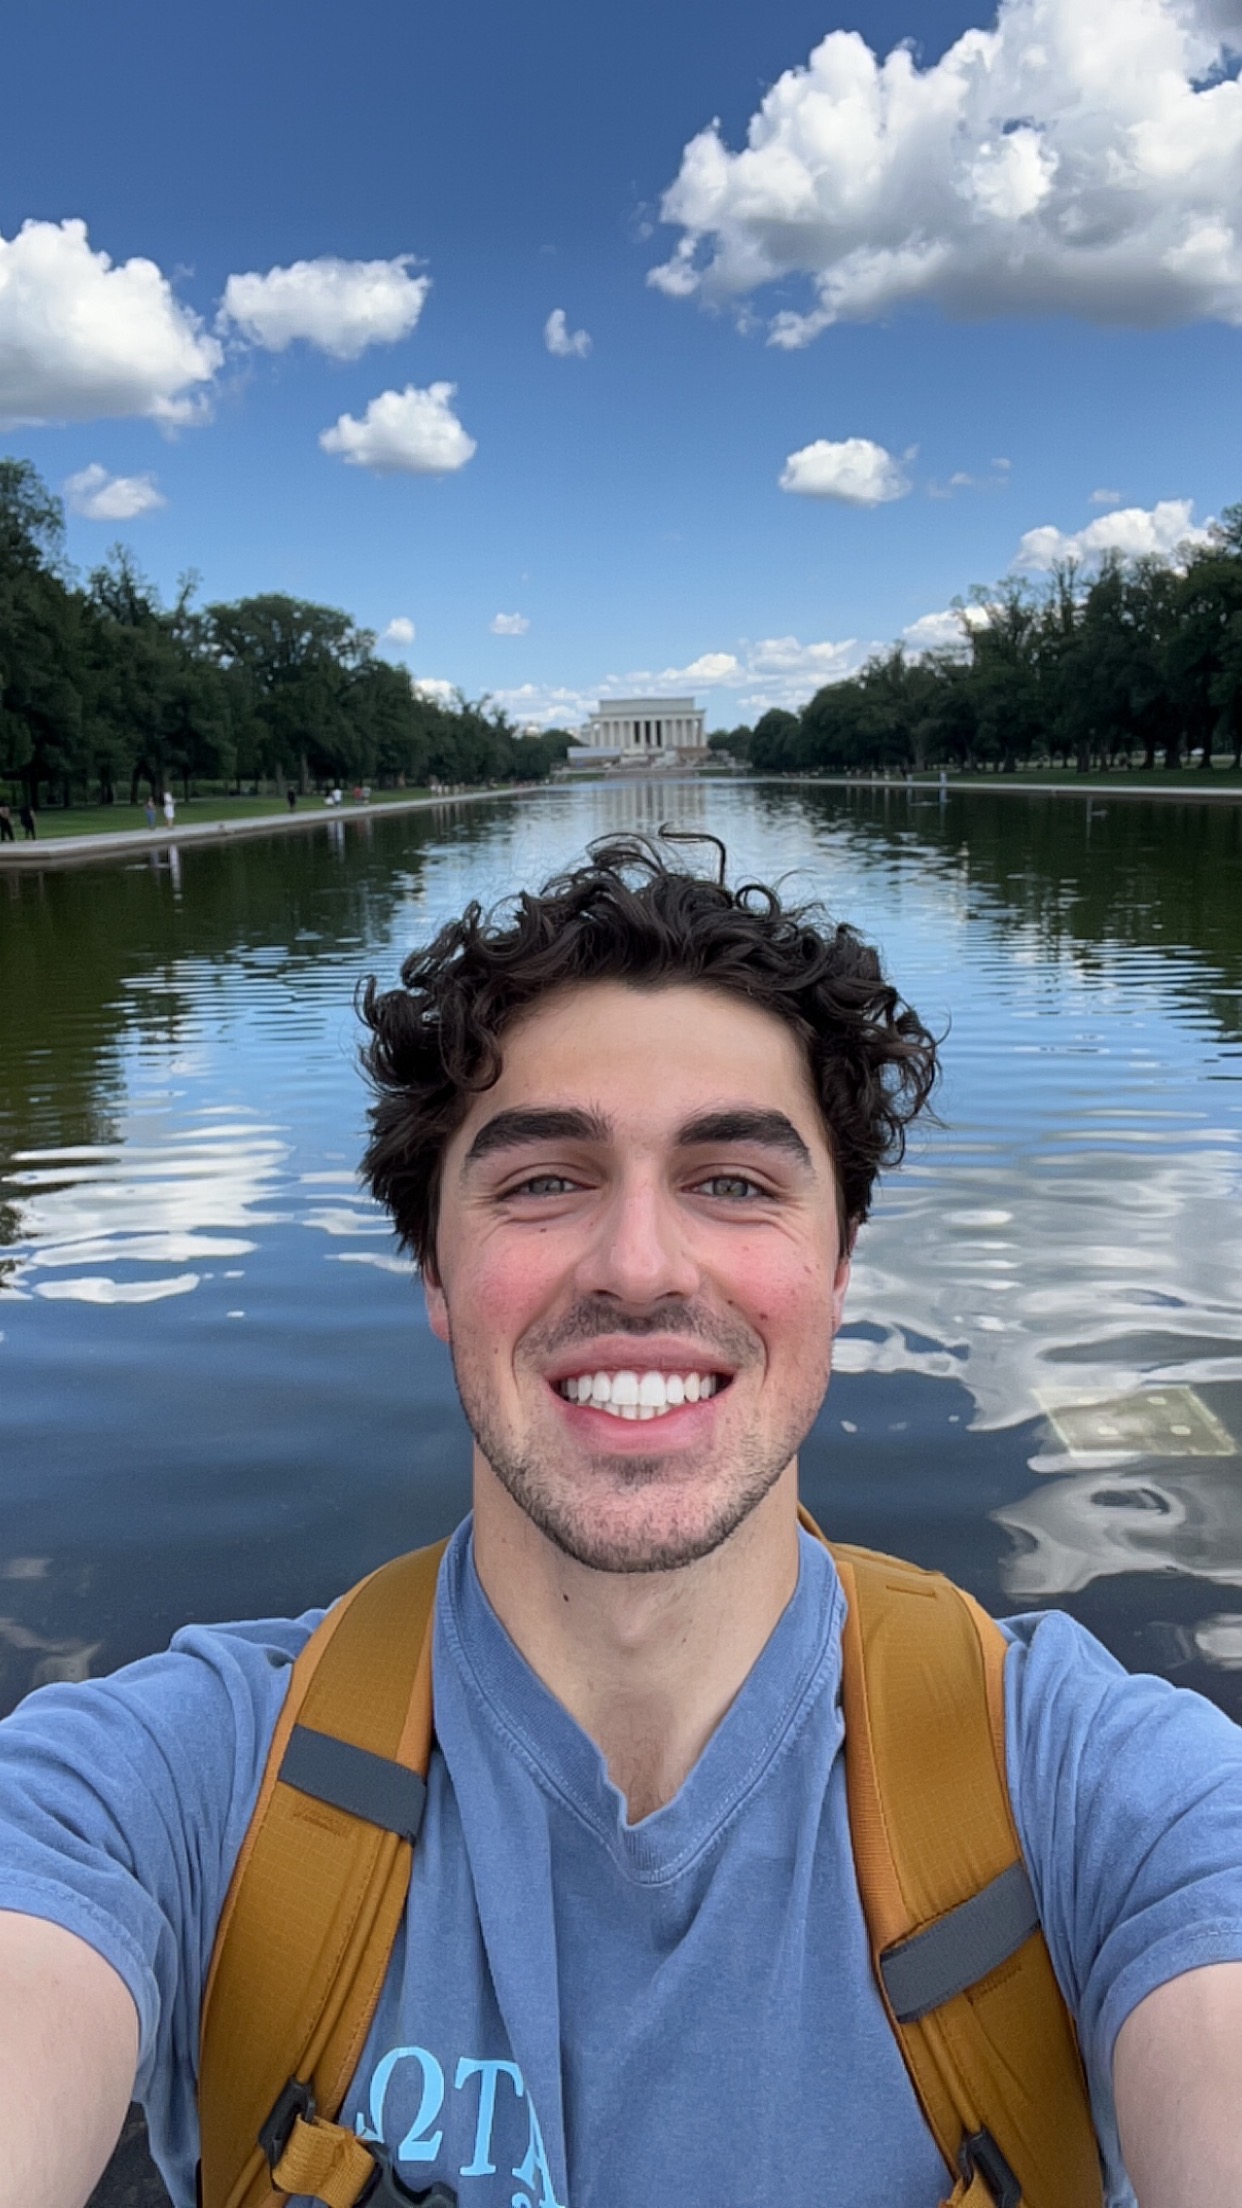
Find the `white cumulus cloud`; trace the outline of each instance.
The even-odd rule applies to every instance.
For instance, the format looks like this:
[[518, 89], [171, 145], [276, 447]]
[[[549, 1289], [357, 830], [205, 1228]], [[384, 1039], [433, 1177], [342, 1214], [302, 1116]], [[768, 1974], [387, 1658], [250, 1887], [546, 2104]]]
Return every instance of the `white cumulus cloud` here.
[[396, 342], [414, 330], [431, 284], [427, 276], [412, 276], [413, 255], [402, 255], [390, 260], [352, 261], [326, 256], [271, 269], [230, 275], [221, 306], [221, 324], [231, 323], [249, 343], [279, 353], [299, 338], [340, 360], [354, 360], [371, 344]]
[[552, 727], [578, 729], [593, 710], [601, 692], [571, 689], [565, 686], [529, 682], [506, 689], [498, 689], [492, 693], [495, 704], [523, 729], [540, 730]]
[[1074, 559], [1090, 565], [1112, 551], [1128, 559], [1148, 556], [1167, 561], [1174, 560], [1183, 546], [1198, 546], [1210, 542], [1210, 527], [1194, 524], [1192, 499], [1177, 499], [1159, 501], [1150, 509], [1129, 506], [1101, 515], [1078, 531], [1068, 533], [1049, 523], [1026, 531], [1022, 537], [1014, 565], [1027, 569], [1048, 570], [1059, 560]]
[[100, 463], [94, 463], [67, 477], [63, 487], [70, 510], [89, 519], [107, 522], [127, 521], [164, 506], [166, 502], [150, 472], [134, 476], [112, 476]]
[[396, 616], [389, 621], [378, 640], [381, 645], [387, 645], [403, 649], [414, 643], [416, 632], [414, 621], [407, 616]]
[[607, 674], [591, 688], [574, 689], [531, 681], [492, 693], [496, 703], [521, 725], [533, 728], [556, 726], [580, 730], [600, 699], [639, 695], [708, 694], [710, 698], [709, 725], [727, 725], [754, 720], [772, 706], [799, 708], [824, 684], [841, 679], [858, 668], [868, 651], [854, 640], [803, 642], [794, 635], [738, 642], [735, 649], [706, 650], [685, 663]]
[[908, 494], [911, 485], [899, 461], [883, 447], [866, 438], [854, 437], [838, 441], [819, 439], [788, 456], [780, 478], [780, 487], [788, 492], [868, 507], [898, 499]]
[[585, 358], [590, 354], [592, 342], [589, 334], [584, 328], [571, 332], [568, 327], [566, 311], [556, 307], [549, 316], [544, 328], [544, 339], [547, 350], [558, 358]]
[[990, 618], [988, 607], [970, 602], [959, 609], [950, 608], [928, 613], [906, 626], [901, 633], [901, 640], [913, 657], [932, 651], [959, 651], [964, 654], [968, 648], [968, 632], [988, 626]]
[[224, 358], [218, 340], [205, 332], [199, 318], [178, 300], [156, 263], [136, 257], [116, 266], [105, 252], [92, 250], [84, 221], [72, 219], [61, 222], [27, 221], [11, 241], [0, 237], [0, 421], [33, 423], [140, 415], [170, 425], [203, 418], [205, 393]]
[[608, 677], [597, 695], [641, 695], [645, 693], [713, 691], [735, 695], [717, 700], [715, 719], [725, 710], [736, 718], [754, 718], [772, 706], [800, 707], [821, 687], [854, 671], [867, 655], [854, 639], [804, 643], [794, 635], [742, 641], [735, 650], [707, 651], [684, 665], [632, 671], [623, 677]]
[[914, 656], [931, 651], [956, 650], [964, 648], [965, 640], [960, 619], [950, 608], [921, 616], [902, 630], [902, 640]]
[[739, 703], [745, 718], [753, 720], [774, 706], [797, 711], [822, 687], [855, 672], [866, 655], [855, 639], [806, 643], [793, 636], [762, 640], [750, 646], [745, 655], [745, 679]]
[[781, 674], [813, 679], [820, 683], [842, 676], [847, 672], [856, 649], [854, 640], [802, 644], [794, 635], [762, 641], [752, 646], [748, 655], [750, 668], [757, 674]]
[[512, 637], [521, 636], [528, 632], [531, 624], [529, 618], [519, 613], [506, 613], [500, 612], [493, 617], [489, 625], [491, 633], [495, 635]]
[[742, 665], [736, 654], [724, 651], [703, 653], [684, 666], [667, 667], [655, 675], [634, 675], [629, 678], [626, 689], [633, 685], [635, 694], [642, 694], [642, 685], [650, 682], [658, 689], [663, 686], [683, 689], [699, 687], [732, 686], [744, 679]]
[[458, 686], [447, 678], [415, 677], [411, 679], [411, 689], [414, 694], [425, 698], [434, 703], [445, 705], [451, 704], [458, 696]]
[[869, 320], [915, 300], [960, 316], [1067, 312], [1102, 322], [1149, 326], [1206, 318], [1242, 323], [1242, 88], [1231, 65], [1241, 29], [1237, 0], [1001, 0], [990, 28], [968, 29], [932, 66], [922, 67], [906, 44], [880, 59], [856, 31], [834, 31], [772, 86], [749, 123], [746, 146], [734, 152], [714, 122], [690, 141], [660, 212], [682, 234], [671, 256], [648, 279], [671, 296], [740, 303], [767, 284], [803, 276], [810, 292], [804, 309], [782, 308], [769, 323], [770, 342], [798, 348], [837, 320]]
[[387, 390], [371, 401], [361, 419], [344, 412], [334, 426], [321, 433], [319, 443], [323, 451], [341, 456], [346, 462], [378, 473], [447, 474], [464, 467], [478, 447], [451, 409], [457, 386], [439, 381], [424, 389], [408, 386], [401, 392]]

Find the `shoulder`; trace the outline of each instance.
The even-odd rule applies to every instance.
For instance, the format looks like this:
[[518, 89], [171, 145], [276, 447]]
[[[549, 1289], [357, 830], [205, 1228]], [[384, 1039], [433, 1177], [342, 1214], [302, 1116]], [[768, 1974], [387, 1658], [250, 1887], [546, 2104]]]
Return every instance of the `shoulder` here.
[[0, 1727], [0, 1907], [50, 1919], [87, 1942], [118, 1971], [134, 1998], [141, 2022], [144, 2090], [161, 2051], [194, 2043], [200, 1986], [232, 1867], [249, 1821], [293, 1663], [319, 1618], [312, 1612], [300, 1620], [184, 1629], [167, 1650], [97, 1680], [49, 1686], [31, 1694]]
[[1242, 1730], [1204, 1697], [1151, 1675], [1129, 1674], [1085, 1629], [1061, 1612], [1002, 1621], [1011, 1646], [1006, 1663], [1007, 1761], [1015, 1818], [1058, 1976], [1078, 2018], [1090, 2067], [1107, 2077], [1115, 2036], [1127, 2014], [1159, 1984], [1209, 1962], [1242, 1960]]
[[48, 1686], [27, 1697], [0, 1727], [0, 1820], [22, 1823], [38, 1806], [72, 1823], [76, 1804], [89, 1795], [113, 1836], [138, 1835], [171, 1816], [213, 1835], [222, 1856], [241, 1841], [294, 1661], [323, 1614], [315, 1610], [298, 1619], [182, 1628], [166, 1650], [88, 1682]]
[[1166, 1786], [1216, 1777], [1227, 1788], [1242, 1780], [1242, 1730], [1203, 1696], [1149, 1674], [1128, 1672], [1085, 1627], [1063, 1612], [1051, 1611], [1001, 1620], [1001, 1628], [1010, 1644], [1005, 1670], [1010, 1782], [1016, 1793], [1073, 1786], [1084, 1806], [1100, 1793], [1116, 1798], [1121, 1787], [1136, 1790], [1145, 1814], [1158, 1803]]

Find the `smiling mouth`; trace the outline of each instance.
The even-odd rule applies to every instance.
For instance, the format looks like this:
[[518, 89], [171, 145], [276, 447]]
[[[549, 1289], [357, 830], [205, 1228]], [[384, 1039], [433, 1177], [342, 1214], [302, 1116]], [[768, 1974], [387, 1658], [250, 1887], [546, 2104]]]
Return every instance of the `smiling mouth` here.
[[729, 1384], [730, 1375], [712, 1371], [689, 1370], [683, 1374], [652, 1369], [625, 1369], [574, 1374], [555, 1383], [556, 1392], [569, 1402], [590, 1407], [620, 1419], [645, 1421], [663, 1417], [673, 1410], [707, 1400]]

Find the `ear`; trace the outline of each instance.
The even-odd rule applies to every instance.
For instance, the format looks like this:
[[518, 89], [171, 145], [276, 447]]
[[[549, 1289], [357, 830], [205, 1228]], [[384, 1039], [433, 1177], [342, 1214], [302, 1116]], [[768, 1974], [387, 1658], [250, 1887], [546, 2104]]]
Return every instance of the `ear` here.
[[425, 1304], [431, 1331], [446, 1345], [452, 1341], [447, 1301], [439, 1275], [433, 1260], [429, 1258], [422, 1267], [422, 1279]]
[[839, 1260], [834, 1274], [830, 1298], [832, 1336], [835, 1338], [842, 1322], [845, 1298], [851, 1274], [851, 1255], [854, 1238], [851, 1234], [848, 1251]]

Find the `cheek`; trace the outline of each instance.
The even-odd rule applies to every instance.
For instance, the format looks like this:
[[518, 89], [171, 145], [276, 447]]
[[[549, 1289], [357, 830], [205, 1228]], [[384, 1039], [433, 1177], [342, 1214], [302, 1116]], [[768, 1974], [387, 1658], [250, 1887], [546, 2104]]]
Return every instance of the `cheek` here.
[[452, 1271], [448, 1299], [455, 1333], [460, 1341], [465, 1333], [499, 1358], [506, 1356], [509, 1345], [525, 1331], [544, 1304], [557, 1275], [543, 1233], [537, 1233], [517, 1241], [500, 1236], [469, 1251], [460, 1251]]
[[763, 1242], [751, 1245], [738, 1272], [738, 1291], [731, 1300], [765, 1338], [771, 1355], [797, 1354], [822, 1343], [835, 1330], [836, 1318], [833, 1294], [835, 1268], [805, 1251], [794, 1253]]

